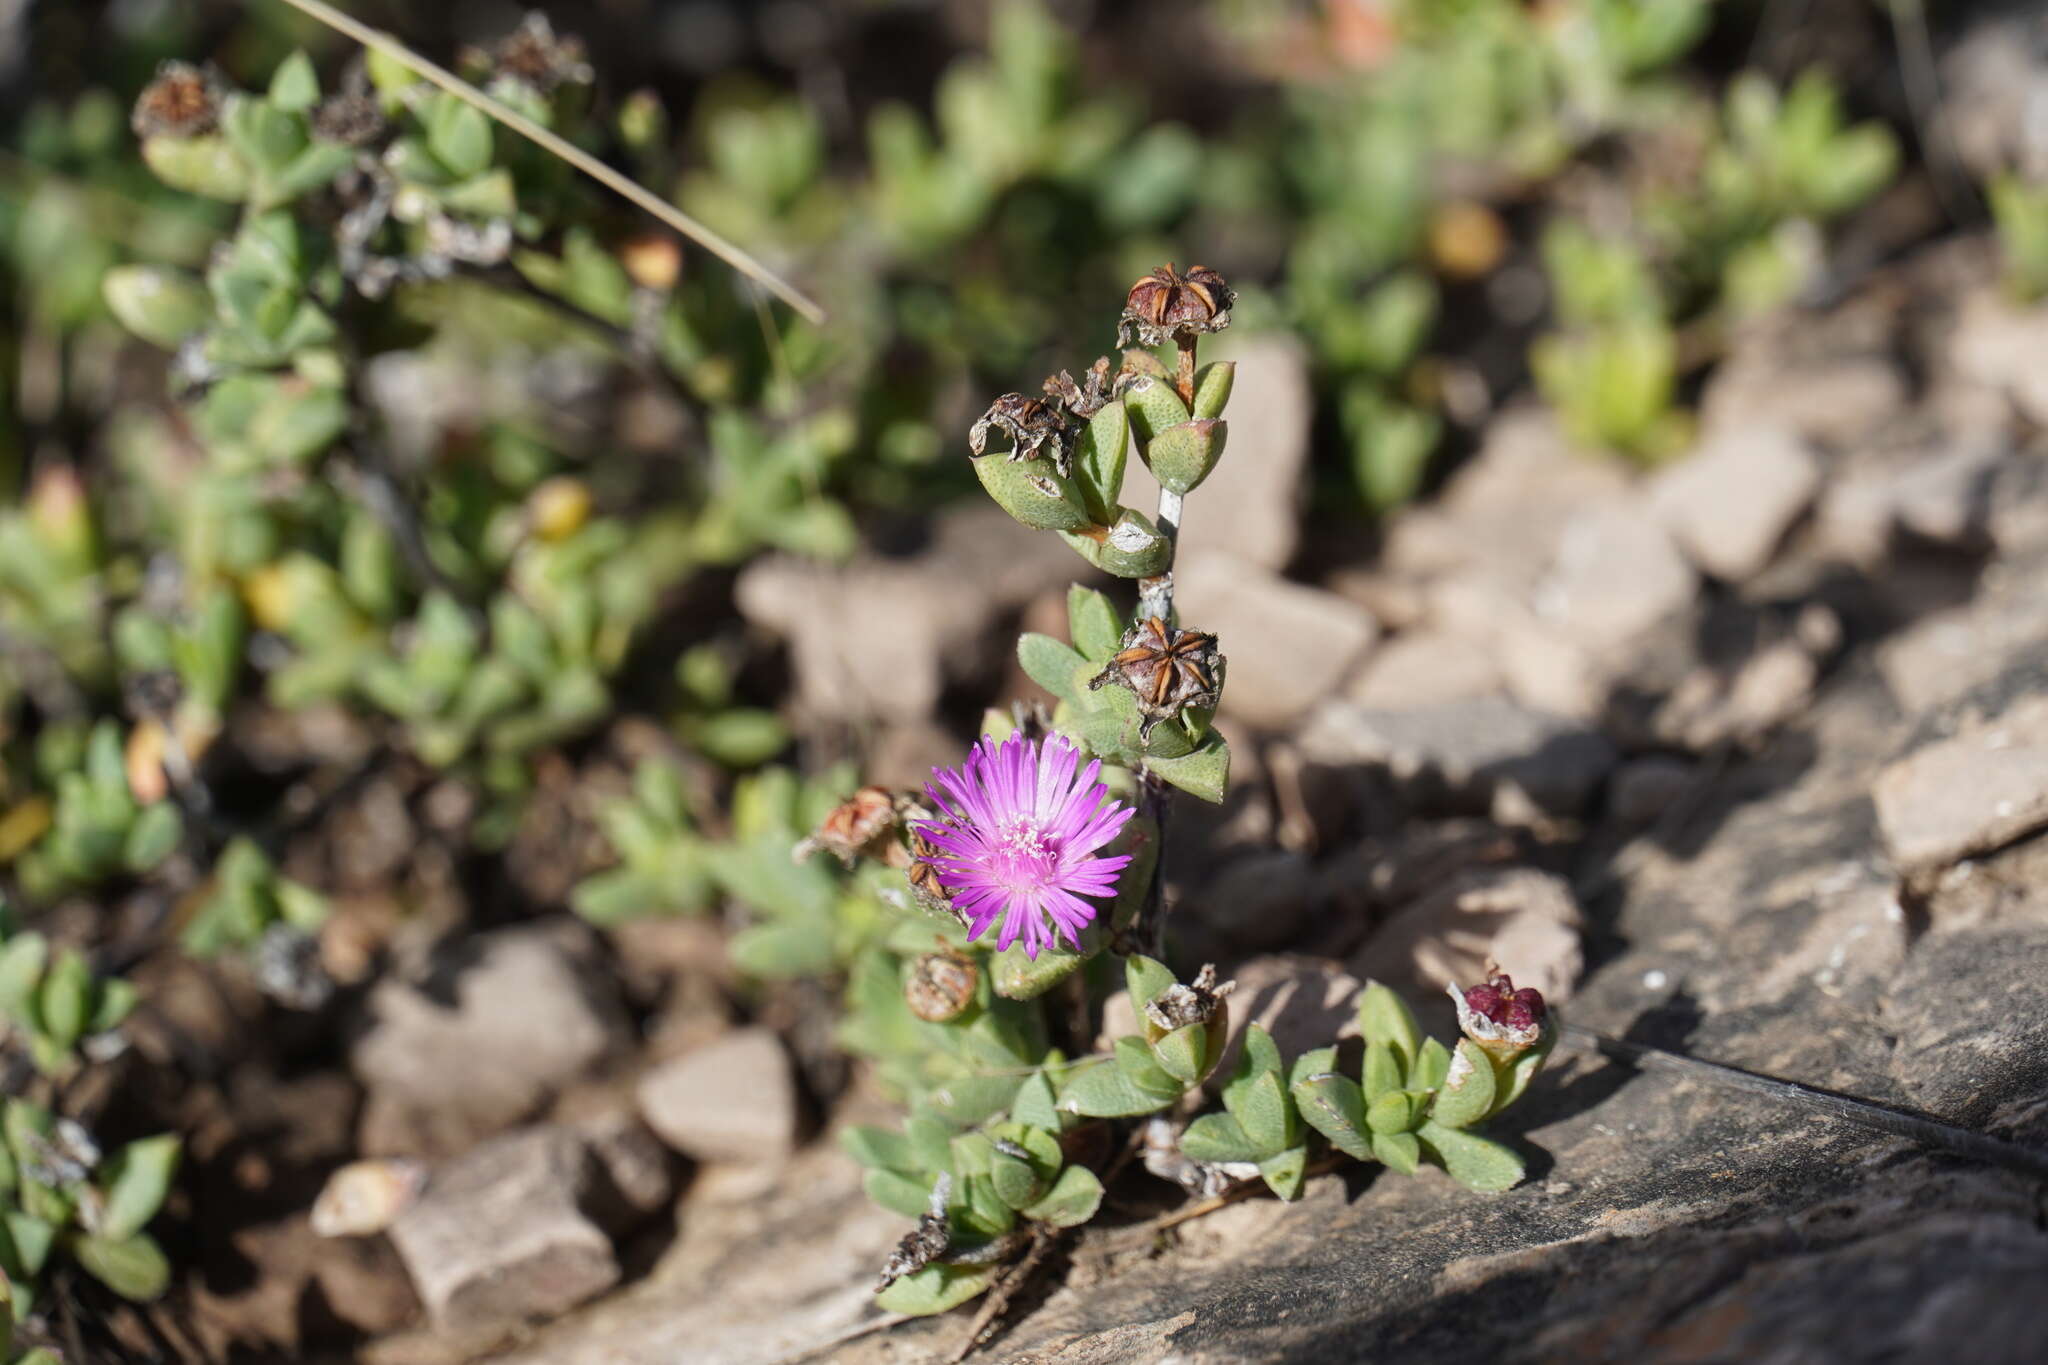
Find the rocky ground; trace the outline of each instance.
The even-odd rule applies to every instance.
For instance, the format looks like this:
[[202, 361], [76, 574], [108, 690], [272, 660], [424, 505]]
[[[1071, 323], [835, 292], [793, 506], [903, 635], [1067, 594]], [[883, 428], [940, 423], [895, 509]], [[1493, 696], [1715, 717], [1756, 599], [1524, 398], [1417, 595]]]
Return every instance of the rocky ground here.
[[[1648, 476], [1571, 451], [1543, 413], [1510, 409], [1438, 497], [1398, 518], [1370, 557], [1298, 542], [1309, 429], [1300, 355], [1282, 340], [1243, 340], [1233, 452], [1192, 508], [1180, 582], [1184, 618], [1219, 635], [1232, 664], [1224, 719], [1240, 764], [1223, 809], [1181, 812], [1171, 840], [1174, 959], [1219, 962], [1242, 983], [1233, 1008], [1309, 1043], [1344, 1025], [1361, 979], [1395, 982], [1424, 1002], [1493, 955], [1586, 1027], [1901, 1106], [2048, 1148], [2048, 839], [2048, 462], [2048, 316], [2002, 303], [1982, 244], [1958, 242], [1883, 271], [1829, 310], [1739, 338], [1704, 395], [1695, 453]], [[215, 1207], [242, 1211], [211, 1239], [195, 1338], [265, 1337], [287, 1354], [343, 1334], [377, 1363], [938, 1361], [960, 1347], [964, 1316], [875, 1327], [872, 1275], [904, 1227], [868, 1202], [828, 1130], [888, 1113], [824, 1043], [820, 1002], [797, 991], [745, 1000], [722, 967], [715, 925], [666, 920], [604, 940], [568, 921], [493, 929], [452, 957], [396, 940], [400, 969], [346, 998], [350, 1069], [221, 1089], [233, 1111], [193, 1147]], [[1057, 1362], [1413, 1359], [2034, 1360], [2047, 1318], [2048, 1246], [2039, 1182], [1710, 1084], [1566, 1049], [1507, 1125], [1533, 1174], [1508, 1195], [1471, 1195], [1442, 1177], [1319, 1176], [1296, 1207], [1257, 1197], [1163, 1232], [1148, 1224], [1175, 1196], [1135, 1175], [1020, 1300], [989, 1358]], [[757, 629], [787, 638], [801, 724], [868, 749], [871, 779], [904, 784], [957, 750], [946, 724], [1031, 685], [1005, 661], [1016, 624], [1057, 626], [1070, 557], [988, 510], [951, 511], [921, 546], [828, 575], [771, 559], [744, 570], [735, 597]], [[191, 1049], [232, 1023], [232, 1005], [167, 982], [163, 1050]], [[532, 877], [575, 867], [581, 805], [566, 800]], [[380, 848], [374, 791], [354, 802], [362, 865]], [[247, 1133], [266, 1112], [293, 1147], [259, 1159]], [[381, 873], [430, 879], [431, 846]]]

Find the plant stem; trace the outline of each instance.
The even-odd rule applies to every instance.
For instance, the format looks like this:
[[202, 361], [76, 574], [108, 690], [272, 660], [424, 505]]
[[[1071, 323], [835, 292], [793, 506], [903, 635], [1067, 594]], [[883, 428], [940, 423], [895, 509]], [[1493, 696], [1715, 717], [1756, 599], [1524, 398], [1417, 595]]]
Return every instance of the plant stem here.
[[608, 188], [768, 289], [811, 323], [822, 324], [825, 310], [750, 254], [581, 149], [418, 54], [389, 35], [369, 27], [320, 0], [284, 0], [288, 4], [401, 65], [536, 144]]

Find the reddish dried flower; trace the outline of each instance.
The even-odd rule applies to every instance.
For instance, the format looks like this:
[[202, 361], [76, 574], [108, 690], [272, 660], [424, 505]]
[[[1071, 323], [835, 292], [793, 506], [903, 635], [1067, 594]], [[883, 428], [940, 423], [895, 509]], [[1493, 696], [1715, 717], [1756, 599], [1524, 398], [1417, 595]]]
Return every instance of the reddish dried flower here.
[[1214, 635], [1170, 626], [1156, 615], [1127, 629], [1122, 640], [1122, 648], [1089, 683], [1091, 690], [1114, 684], [1126, 687], [1135, 695], [1142, 721], [1141, 739], [1148, 739], [1152, 729], [1160, 720], [1178, 717], [1186, 707], [1215, 707], [1220, 695], [1220, 667], [1223, 662]]
[[1518, 1054], [1542, 1039], [1547, 1019], [1547, 1006], [1540, 992], [1532, 988], [1516, 989], [1509, 975], [1495, 972], [1485, 982], [1461, 991], [1455, 985], [1449, 989], [1458, 1008], [1461, 1030], [1473, 1041], [1491, 1052], [1507, 1055]]
[[556, 35], [548, 18], [537, 10], [528, 13], [518, 28], [497, 43], [491, 56], [496, 73], [517, 79], [543, 95], [551, 94], [564, 83], [589, 83], [593, 78], [593, 70], [586, 59], [586, 48], [581, 39], [573, 35]]
[[208, 71], [184, 62], [168, 61], [160, 65], [156, 77], [142, 90], [131, 114], [131, 128], [138, 138], [158, 137], [189, 138], [212, 132], [217, 126], [222, 96], [215, 77]]
[[831, 852], [850, 868], [862, 855], [886, 859], [899, 820], [896, 799], [888, 790], [874, 785], [862, 788], [828, 813], [815, 831], [796, 845], [794, 856], [799, 862], [821, 850]]
[[1199, 334], [1217, 332], [1228, 326], [1235, 295], [1222, 276], [1208, 267], [1196, 266], [1181, 274], [1171, 261], [1131, 285], [1119, 327], [1119, 345], [1128, 345], [1132, 335], [1144, 346], [1159, 346], [1171, 341], [1179, 343]]
[[957, 1018], [973, 1004], [979, 983], [979, 969], [970, 958], [953, 951], [937, 951], [923, 954], [914, 960], [904, 986], [905, 1003], [915, 1016], [929, 1022], [945, 1022]]
[[1033, 398], [1018, 392], [1000, 396], [970, 430], [969, 444], [972, 455], [978, 458], [984, 455], [990, 429], [1000, 430], [1011, 438], [1014, 447], [1007, 457], [1016, 462], [1046, 453], [1063, 476], [1071, 474], [1071, 458], [1066, 445], [1067, 418], [1062, 408], [1041, 398]]

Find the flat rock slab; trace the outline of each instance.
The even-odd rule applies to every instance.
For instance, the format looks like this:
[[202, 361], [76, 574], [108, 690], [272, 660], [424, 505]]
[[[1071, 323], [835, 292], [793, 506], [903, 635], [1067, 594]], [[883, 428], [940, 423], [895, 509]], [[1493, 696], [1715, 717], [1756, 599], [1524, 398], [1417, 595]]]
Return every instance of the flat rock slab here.
[[433, 1173], [425, 1193], [393, 1223], [389, 1233], [438, 1328], [461, 1331], [555, 1315], [604, 1291], [620, 1276], [610, 1240], [580, 1207], [593, 1188], [592, 1153], [580, 1136], [562, 1128], [542, 1127], [504, 1135], [479, 1146]]
[[2048, 824], [2048, 696], [2022, 700], [2000, 716], [1972, 724], [1956, 735], [1927, 744], [1887, 767], [1878, 777], [1873, 792], [1880, 825], [1895, 862], [1909, 876], [1924, 876], [1969, 856], [1996, 848]]
[[735, 1031], [653, 1068], [641, 1080], [636, 1095], [641, 1114], [653, 1131], [673, 1149], [698, 1160], [752, 1162], [773, 1161], [787, 1154], [795, 1139], [798, 1117], [795, 1081], [788, 1056], [773, 1030], [755, 1027]]
[[1770, 560], [1789, 527], [1811, 504], [1821, 484], [1820, 464], [1802, 440], [1781, 426], [1754, 425], [1724, 429], [1710, 437], [1700, 450], [1658, 477], [1652, 500], [1664, 522], [1685, 552], [1703, 571], [1723, 580], [1740, 582], [1761, 570]]
[[[1591, 1360], [2032, 1362], [2048, 1318], [2038, 1292], [2048, 1261], [2033, 1181], [1688, 1078], [1631, 1070], [1567, 1048], [1521, 1106], [1492, 1130], [1528, 1155], [1532, 1178], [1504, 1196], [1471, 1195], [1439, 1175], [1361, 1171], [1314, 1180], [1296, 1208], [1259, 1200], [1182, 1227], [1177, 1251], [1092, 1254], [1084, 1237], [1065, 1282], [988, 1351], [1019, 1365], [1099, 1365], [1127, 1361]], [[1652, 850], [1605, 913], [1629, 947], [1597, 969], [1567, 1013], [1589, 1027], [1930, 1112], [2048, 1146], [2048, 1040], [2021, 1009], [2048, 957], [2048, 878], [2012, 876], [1994, 926], [1951, 922], [1958, 910], [1937, 892], [1929, 929], [1914, 940], [1879, 863], [1868, 789], [1896, 748], [1901, 719], [1873, 670], [1862, 666], [1753, 764], [1712, 789], [1682, 855]], [[811, 1357], [858, 1365], [937, 1361], [958, 1345], [965, 1321], [921, 1321]]]

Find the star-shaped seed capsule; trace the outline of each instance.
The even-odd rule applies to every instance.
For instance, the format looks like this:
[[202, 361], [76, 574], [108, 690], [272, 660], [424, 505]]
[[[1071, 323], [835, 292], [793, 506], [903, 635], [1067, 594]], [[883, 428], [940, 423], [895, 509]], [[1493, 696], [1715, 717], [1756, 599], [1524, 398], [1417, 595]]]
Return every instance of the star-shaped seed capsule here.
[[1133, 692], [1142, 718], [1141, 739], [1148, 740], [1152, 729], [1159, 721], [1177, 717], [1188, 707], [1214, 708], [1220, 696], [1220, 656], [1215, 635], [1172, 627], [1156, 615], [1126, 630], [1119, 650], [1089, 685], [1092, 690], [1116, 683]]

